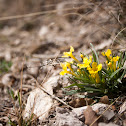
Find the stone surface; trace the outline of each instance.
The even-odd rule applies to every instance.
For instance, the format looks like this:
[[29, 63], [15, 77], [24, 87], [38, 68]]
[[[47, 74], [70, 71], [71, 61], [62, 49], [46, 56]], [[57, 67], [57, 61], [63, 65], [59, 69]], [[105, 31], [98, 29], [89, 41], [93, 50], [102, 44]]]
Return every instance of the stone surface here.
[[13, 74], [9, 73], [8, 73], [4, 75], [1, 80], [2, 84], [6, 85], [4, 86], [9, 86], [13, 85], [14, 82], [16, 78], [15, 78]]
[[37, 88], [31, 92], [28, 98], [25, 110], [24, 115], [25, 118], [29, 118], [31, 115], [32, 110], [34, 114], [38, 117], [39, 117], [39, 119], [43, 121], [48, 115], [48, 113], [51, 108], [53, 104], [53, 101], [51, 97], [38, 88]]
[[121, 106], [119, 112], [118, 111], [119, 114], [123, 113], [126, 109], [126, 100]]
[[84, 123], [78, 119], [75, 113], [71, 112], [70, 112], [66, 109], [58, 107], [56, 109], [56, 123], [53, 125], [58, 126], [84, 126]]
[[48, 92], [51, 94], [53, 94], [53, 90], [56, 86], [57, 88], [58, 83], [59, 75], [55, 76], [51, 76], [43, 85], [43, 86], [47, 91]]
[[107, 123], [109, 124], [105, 123], [99, 123], [98, 126], [120, 126], [118, 125], [117, 125], [113, 123]]
[[[98, 115], [102, 114], [108, 107], [109, 105], [101, 103], [96, 103], [98, 104], [94, 104], [92, 107], [93, 110], [97, 112]], [[77, 116], [82, 118], [83, 115], [84, 117], [83, 113], [85, 109], [86, 111], [87, 107], [88, 106], [83, 106], [85, 107], [75, 108], [71, 111], [74, 112], [78, 115]], [[104, 118], [109, 121], [115, 114], [113, 110], [111, 108], [109, 109], [103, 114], [103, 118]]]

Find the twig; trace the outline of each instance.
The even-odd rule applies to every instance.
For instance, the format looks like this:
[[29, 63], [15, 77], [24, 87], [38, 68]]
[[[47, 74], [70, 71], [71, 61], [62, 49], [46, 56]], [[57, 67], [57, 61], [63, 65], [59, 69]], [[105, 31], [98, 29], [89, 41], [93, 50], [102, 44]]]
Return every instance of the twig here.
[[120, 31], [118, 33], [114, 38], [113, 41], [114, 42], [121, 32], [123, 32], [126, 28], [126, 27], [124, 28]]
[[[8, 20], [21, 18], [25, 18], [35, 16], [47, 14], [51, 13], [55, 13], [59, 10], [51, 10], [47, 11], [44, 11], [43, 13], [43, 11], [32, 13], [20, 15], [11, 16], [3, 17], [0, 18], [0, 21]], [[63, 9], [64, 11], [73, 10], [79, 9], [79, 7], [75, 7], [77, 8], [71, 8]]]
[[62, 103], [72, 109], [74, 109], [74, 108], [63, 101], [57, 97], [53, 95], [46, 91], [46, 89], [41, 86], [38, 82], [33, 76], [30, 75], [28, 76], [35, 80], [36, 83], [38, 88], [39, 88], [47, 94], [49, 95], [54, 99]]
[[40, 85], [37, 81], [36, 79], [35, 79], [37, 86], [43, 91], [47, 94], [49, 95], [54, 99], [62, 103], [72, 109], [73, 109], [73, 107], [69, 105], [57, 97], [53, 95], [48, 92], [41, 86]]
[[90, 126], [91, 126], [102, 116], [103, 116], [104, 113], [116, 102], [120, 97], [120, 96], [110, 105], [109, 105], [107, 109], [95, 120]]

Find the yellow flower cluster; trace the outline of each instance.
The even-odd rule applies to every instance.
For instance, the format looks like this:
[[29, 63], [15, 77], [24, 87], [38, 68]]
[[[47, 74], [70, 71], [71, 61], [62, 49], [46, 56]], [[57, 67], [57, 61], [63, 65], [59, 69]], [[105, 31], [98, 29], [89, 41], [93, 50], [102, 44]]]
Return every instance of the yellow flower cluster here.
[[[78, 66], [77, 72], [81, 73], [80, 74], [83, 73], [84, 75], [84, 71], [81, 72], [82, 69], [85, 68], [86, 68], [91, 77], [95, 79], [96, 83], [99, 83], [100, 82], [100, 78], [98, 72], [101, 71], [102, 67], [102, 64], [97, 64], [96, 62], [92, 62], [92, 56], [88, 57], [90, 58], [84, 57], [81, 53], [80, 57], [83, 59], [83, 63], [80, 63], [79, 59], [78, 61], [73, 55], [74, 49], [71, 45], [70, 50], [70, 52], [64, 52], [64, 56], [62, 57], [71, 57], [77, 64], [77, 68]], [[63, 71], [60, 72], [60, 75], [63, 75], [67, 73], [68, 74], [70, 74], [74, 76], [79, 78], [79, 75], [76, 74], [73, 70], [70, 63], [66, 62], [64, 63], [66, 64], [61, 63], [61, 67], [63, 68]], [[68, 70], [69, 67], [69, 72]], [[92, 67], [91, 65], [92, 63]]]
[[[76, 58], [75, 57], [73, 53], [74, 53], [74, 49], [71, 45], [69, 52], [64, 52], [63, 54], [65, 55], [62, 57], [70, 57], [72, 60], [72, 62], [69, 62], [61, 63], [61, 66], [63, 70], [60, 73], [60, 75], [64, 75], [66, 74], [71, 75], [71, 81], [73, 81], [73, 83], [67, 88], [76, 86], [75, 91], [75, 93], [87, 92], [92, 93], [98, 92], [101, 94], [109, 94], [112, 92], [114, 93], [120, 91], [121, 88], [119, 87], [122, 86], [118, 83], [121, 83], [123, 88], [123, 85], [124, 87], [122, 80], [125, 74], [125, 71], [124, 64], [126, 60], [126, 53], [121, 51], [119, 56], [115, 56], [109, 48], [107, 51], [100, 53], [105, 57], [106, 61], [105, 60], [106, 65], [105, 68], [102, 68], [102, 64], [99, 63], [99, 59], [98, 55], [93, 46], [92, 44], [92, 56], [88, 56], [81, 53], [80, 56], [80, 60], [79, 60]], [[70, 93], [71, 93], [71, 91], [69, 91]], [[72, 94], [73, 92], [72, 90]]]
[[109, 48], [106, 52], [102, 52], [103, 57], [104, 56], [106, 56], [107, 60], [106, 63], [108, 67], [108, 69], [110, 69], [112, 71], [116, 71], [118, 69], [117, 65], [116, 65], [118, 60], [119, 60], [120, 57], [118, 56], [115, 57], [113, 56], [114, 57], [110, 56], [112, 53], [110, 49]]

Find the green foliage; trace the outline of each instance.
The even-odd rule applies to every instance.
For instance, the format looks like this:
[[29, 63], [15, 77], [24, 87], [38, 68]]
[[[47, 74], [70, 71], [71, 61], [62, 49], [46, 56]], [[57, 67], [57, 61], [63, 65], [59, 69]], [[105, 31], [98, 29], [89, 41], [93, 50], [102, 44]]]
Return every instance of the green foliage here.
[[10, 67], [12, 66], [12, 62], [8, 62], [4, 60], [0, 60], [0, 74], [2, 74], [9, 71]]
[[[23, 110], [24, 106], [23, 108], [24, 105], [20, 103], [22, 103], [20, 96], [20, 93], [18, 92], [17, 96], [14, 96], [14, 92], [11, 88], [9, 91], [9, 93], [15, 104], [17, 99], [19, 105], [19, 109], [15, 108], [15, 113], [18, 115], [16, 115], [18, 119], [17, 121], [12, 121], [10, 116], [9, 119], [8, 124], [11, 126], [17, 126], [17, 124], [20, 126], [31, 126], [33, 117], [35, 116], [32, 114], [31, 115], [29, 119], [24, 119], [23, 117], [23, 113], [22, 115], [24, 108]], [[16, 108], [16, 105], [15, 106]]]
[[119, 56], [114, 56], [114, 53], [113, 55], [111, 51], [109, 48], [106, 52], [102, 52], [102, 55], [105, 56], [106, 60], [104, 63], [105, 64], [104, 68], [103, 65], [99, 63], [99, 58], [97, 53], [94, 48], [92, 44], [91, 43], [92, 56], [87, 56], [82, 54], [84, 53], [79, 54], [82, 59], [83, 63], [82, 63], [74, 57], [73, 53], [74, 51], [74, 49], [71, 45], [70, 52], [64, 52], [64, 54], [65, 56], [62, 57], [69, 57], [73, 59], [73, 60], [74, 61], [70, 62], [61, 63], [61, 67], [63, 68], [63, 71], [60, 72], [60, 75], [64, 75], [66, 74], [70, 75], [69, 79], [71, 80], [69, 81], [73, 83], [66, 87], [64, 87], [70, 89], [69, 91], [65, 91], [67, 95], [71, 95], [77, 93], [88, 92], [89, 94], [94, 93], [101, 95], [108, 94], [114, 94], [114, 93], [118, 94], [120, 91], [122, 87], [126, 86], [122, 81], [123, 78], [126, 73], [126, 69], [124, 66], [124, 64], [126, 60], [126, 52], [121, 52]]

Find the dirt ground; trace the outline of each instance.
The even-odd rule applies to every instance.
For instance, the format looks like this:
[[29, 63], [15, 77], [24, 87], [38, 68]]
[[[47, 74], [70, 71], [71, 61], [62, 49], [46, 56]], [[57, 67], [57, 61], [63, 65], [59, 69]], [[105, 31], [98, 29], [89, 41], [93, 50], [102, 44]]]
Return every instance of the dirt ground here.
[[[94, 44], [95, 49], [100, 52], [109, 48], [113, 50], [114, 53], [118, 54], [119, 51], [126, 51], [126, 38], [125, 34], [126, 20], [126, 0], [78, 0], [69, 0], [65, 1], [59, 0], [38, 0], [37, 2], [34, 0], [19, 0], [15, 1], [11, 0], [0, 0], [0, 65], [1, 63], [0, 70], [0, 126], [8, 125], [9, 117], [14, 121], [17, 126], [17, 121], [19, 117], [17, 116], [19, 105], [17, 101], [13, 101], [11, 97], [9, 92], [13, 90], [15, 98], [19, 97], [18, 96], [18, 91], [22, 94], [22, 98], [24, 105], [26, 105], [27, 99], [31, 91], [37, 87], [35, 80], [32, 79], [35, 78], [40, 85], [46, 82], [53, 76], [59, 76], [59, 72], [61, 71], [60, 63], [65, 60], [61, 57], [64, 51], [69, 51], [70, 46], [73, 46], [75, 50], [74, 54], [79, 58], [79, 53], [82, 52], [86, 54], [91, 54], [90, 47], [90, 43]], [[73, 99], [77, 97], [73, 96], [65, 96], [61, 88], [66, 86], [68, 82], [62, 78], [58, 78], [58, 84], [53, 90], [53, 94], [57, 97], [61, 99], [68, 104]], [[49, 115], [46, 120], [40, 123], [38, 118], [34, 121], [33, 121], [32, 125], [40, 125], [51, 126], [55, 121], [55, 107], [60, 106], [64, 107], [66, 106], [58, 101], [53, 103], [57, 105], [49, 111]], [[115, 117], [112, 121], [119, 125], [123, 125], [123, 121], [126, 116], [124, 117]], [[117, 106], [120, 106], [125, 100], [125, 93], [119, 100]], [[103, 63], [103, 57], [100, 57], [100, 62]], [[119, 110], [116, 108], [117, 112]], [[78, 106], [82, 107], [83, 105]], [[15, 106], [17, 110], [14, 108]]]

